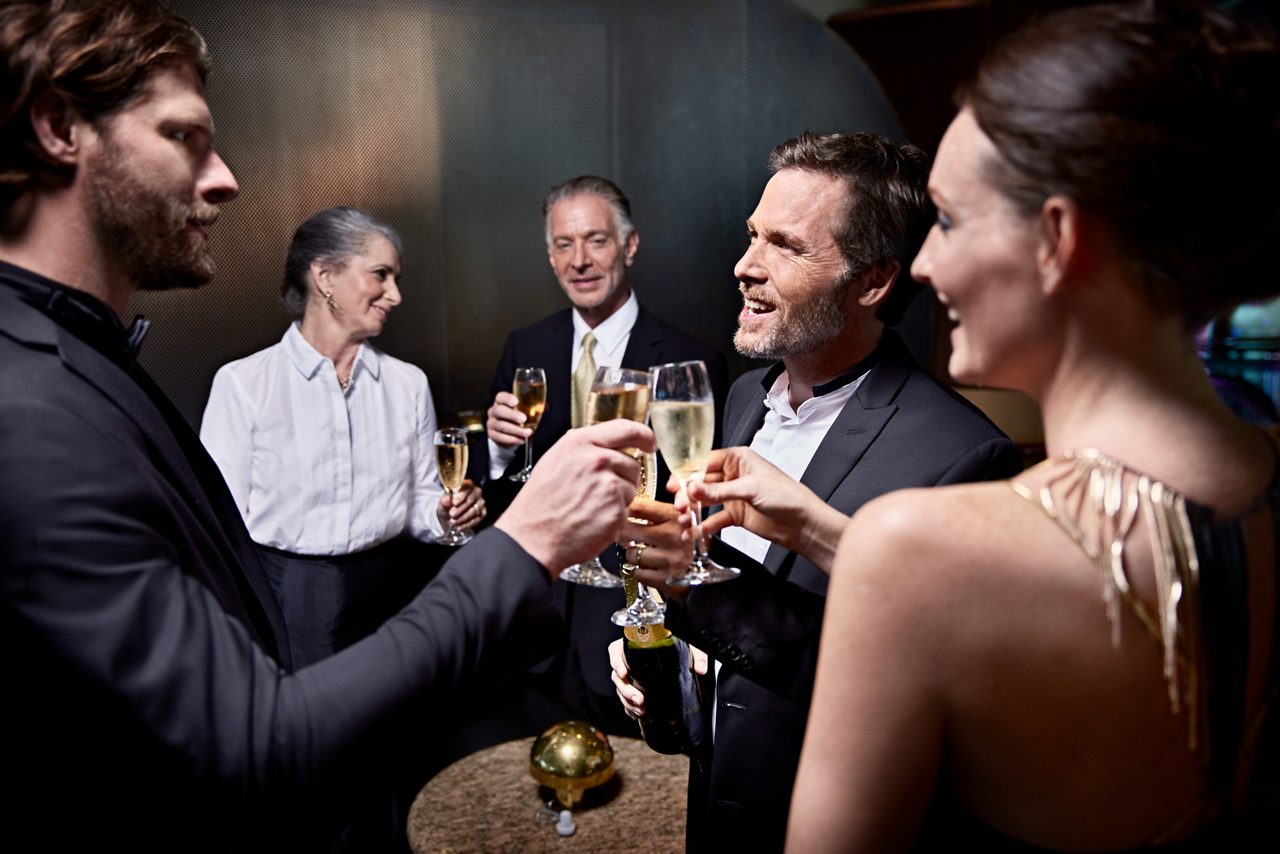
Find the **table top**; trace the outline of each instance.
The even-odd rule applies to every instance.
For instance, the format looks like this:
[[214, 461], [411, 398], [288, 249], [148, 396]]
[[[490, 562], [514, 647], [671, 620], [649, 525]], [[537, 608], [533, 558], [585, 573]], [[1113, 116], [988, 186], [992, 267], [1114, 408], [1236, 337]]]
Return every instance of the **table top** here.
[[555, 816], [538, 817], [554, 793], [537, 783], [530, 774], [529, 759], [534, 738], [505, 742], [460, 759], [427, 782], [412, 804], [407, 828], [410, 845], [416, 854], [443, 852], [494, 851], [550, 852], [595, 851], [624, 847], [626, 838], [639, 839], [646, 852], [683, 852], [684, 846], [688, 758], [655, 753], [637, 738], [611, 737], [615, 772], [611, 780], [587, 792], [572, 814], [578, 829], [572, 836], [560, 837], [554, 827]]

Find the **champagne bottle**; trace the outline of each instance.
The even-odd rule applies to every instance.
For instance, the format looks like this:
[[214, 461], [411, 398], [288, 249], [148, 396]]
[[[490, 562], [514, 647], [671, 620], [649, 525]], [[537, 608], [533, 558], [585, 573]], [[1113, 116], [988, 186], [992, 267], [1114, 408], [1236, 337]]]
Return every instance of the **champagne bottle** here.
[[[674, 635], [661, 623], [652, 625], [624, 628], [624, 652], [631, 679], [645, 695], [645, 713], [638, 722], [644, 739], [651, 749], [664, 754], [694, 754], [701, 747], [703, 728], [700, 695], [697, 680], [691, 669], [691, 655], [688, 645]], [[628, 607], [638, 595], [638, 583], [631, 568], [624, 566], [622, 574]]]

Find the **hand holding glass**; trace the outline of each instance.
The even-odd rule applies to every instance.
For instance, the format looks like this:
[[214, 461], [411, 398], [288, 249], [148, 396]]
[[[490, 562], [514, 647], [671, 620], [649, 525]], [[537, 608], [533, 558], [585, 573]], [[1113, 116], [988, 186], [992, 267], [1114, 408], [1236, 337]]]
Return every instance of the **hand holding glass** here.
[[[665, 619], [665, 607], [651, 595], [648, 587], [637, 582], [636, 597], [630, 605], [613, 613], [610, 620], [615, 624], [621, 626], [645, 626], [663, 623]], [[656, 495], [656, 486], [657, 468], [655, 451], [642, 454], [642, 471], [641, 478], [637, 486], [636, 497], [644, 497], [652, 501]], [[626, 547], [619, 546], [623, 559], [621, 570], [625, 587], [639, 567], [625, 562]], [[637, 524], [648, 525], [647, 520], [630, 516], [629, 521]], [[633, 541], [627, 545], [634, 547], [639, 545]]]
[[[518, 367], [515, 371], [513, 383], [513, 393], [517, 399], [516, 409], [525, 415], [526, 420], [523, 426], [535, 432], [546, 405], [546, 381], [544, 369], [535, 367]], [[525, 460], [523, 468], [509, 477], [511, 481], [526, 482], [532, 470], [532, 434], [525, 442]]]
[[[714, 438], [714, 402], [709, 378], [704, 362], [694, 361], [656, 366], [649, 371], [652, 393], [651, 412], [652, 426], [658, 446], [668, 466], [684, 489], [690, 481], [701, 478], [705, 472]], [[741, 573], [737, 568], [720, 566], [708, 557], [702, 540], [700, 503], [690, 501], [690, 512], [694, 537], [692, 562], [683, 577], [667, 579], [672, 586], [696, 586], [734, 579]]]
[[[468, 453], [469, 449], [467, 432], [460, 428], [445, 428], [436, 431], [434, 435], [436, 458], [441, 482], [452, 502], [453, 498], [462, 485], [468, 464]], [[446, 530], [436, 542], [451, 546], [458, 546], [470, 541], [472, 535], [459, 529], [449, 520], [445, 524]]]
[[[647, 372], [621, 368], [601, 367], [597, 371], [592, 384], [586, 407], [586, 421], [588, 425], [623, 417], [643, 424], [647, 420], [650, 391]], [[597, 558], [566, 568], [560, 577], [570, 582], [598, 587], [622, 587], [622, 579], [606, 570]], [[641, 456], [640, 451], [630, 451], [638, 460]]]

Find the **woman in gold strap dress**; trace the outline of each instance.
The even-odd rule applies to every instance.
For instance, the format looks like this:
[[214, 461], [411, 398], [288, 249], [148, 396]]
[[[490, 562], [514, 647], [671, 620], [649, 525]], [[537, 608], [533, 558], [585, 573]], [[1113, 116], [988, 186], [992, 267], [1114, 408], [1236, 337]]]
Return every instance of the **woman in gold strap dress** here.
[[[1235, 303], [1280, 292], [1280, 64], [1274, 39], [1221, 10], [1178, 2], [1070, 9], [1032, 24], [1003, 42], [985, 59], [940, 147], [929, 185], [940, 214], [911, 271], [935, 289], [952, 322], [950, 372], [960, 382], [1019, 389], [1041, 404], [1049, 461], [1011, 482], [894, 493], [865, 507], [844, 529], [834, 561], [815, 693], [790, 814], [789, 850], [880, 851], [980, 843], [975, 850], [1110, 850], [1169, 844], [1196, 850], [1280, 850], [1276, 847], [1277, 699], [1277, 451], [1274, 435], [1240, 422], [1219, 402], [1194, 348], [1193, 330]], [[787, 503], [775, 490], [754, 503], [777, 515]]]

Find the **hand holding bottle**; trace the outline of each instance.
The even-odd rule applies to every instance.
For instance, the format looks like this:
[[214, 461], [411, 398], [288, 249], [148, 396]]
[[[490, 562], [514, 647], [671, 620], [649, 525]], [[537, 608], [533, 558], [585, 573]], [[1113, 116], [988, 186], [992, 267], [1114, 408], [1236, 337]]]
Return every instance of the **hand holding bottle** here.
[[[609, 654], [612, 671], [611, 678], [615, 686], [616, 693], [625, 713], [634, 720], [639, 720], [645, 713], [645, 693], [630, 679], [630, 671], [624, 653], [624, 639], [620, 638], [609, 645]], [[693, 673], [700, 676], [706, 674], [709, 669], [709, 658], [706, 653], [689, 644], [691, 667]]]

